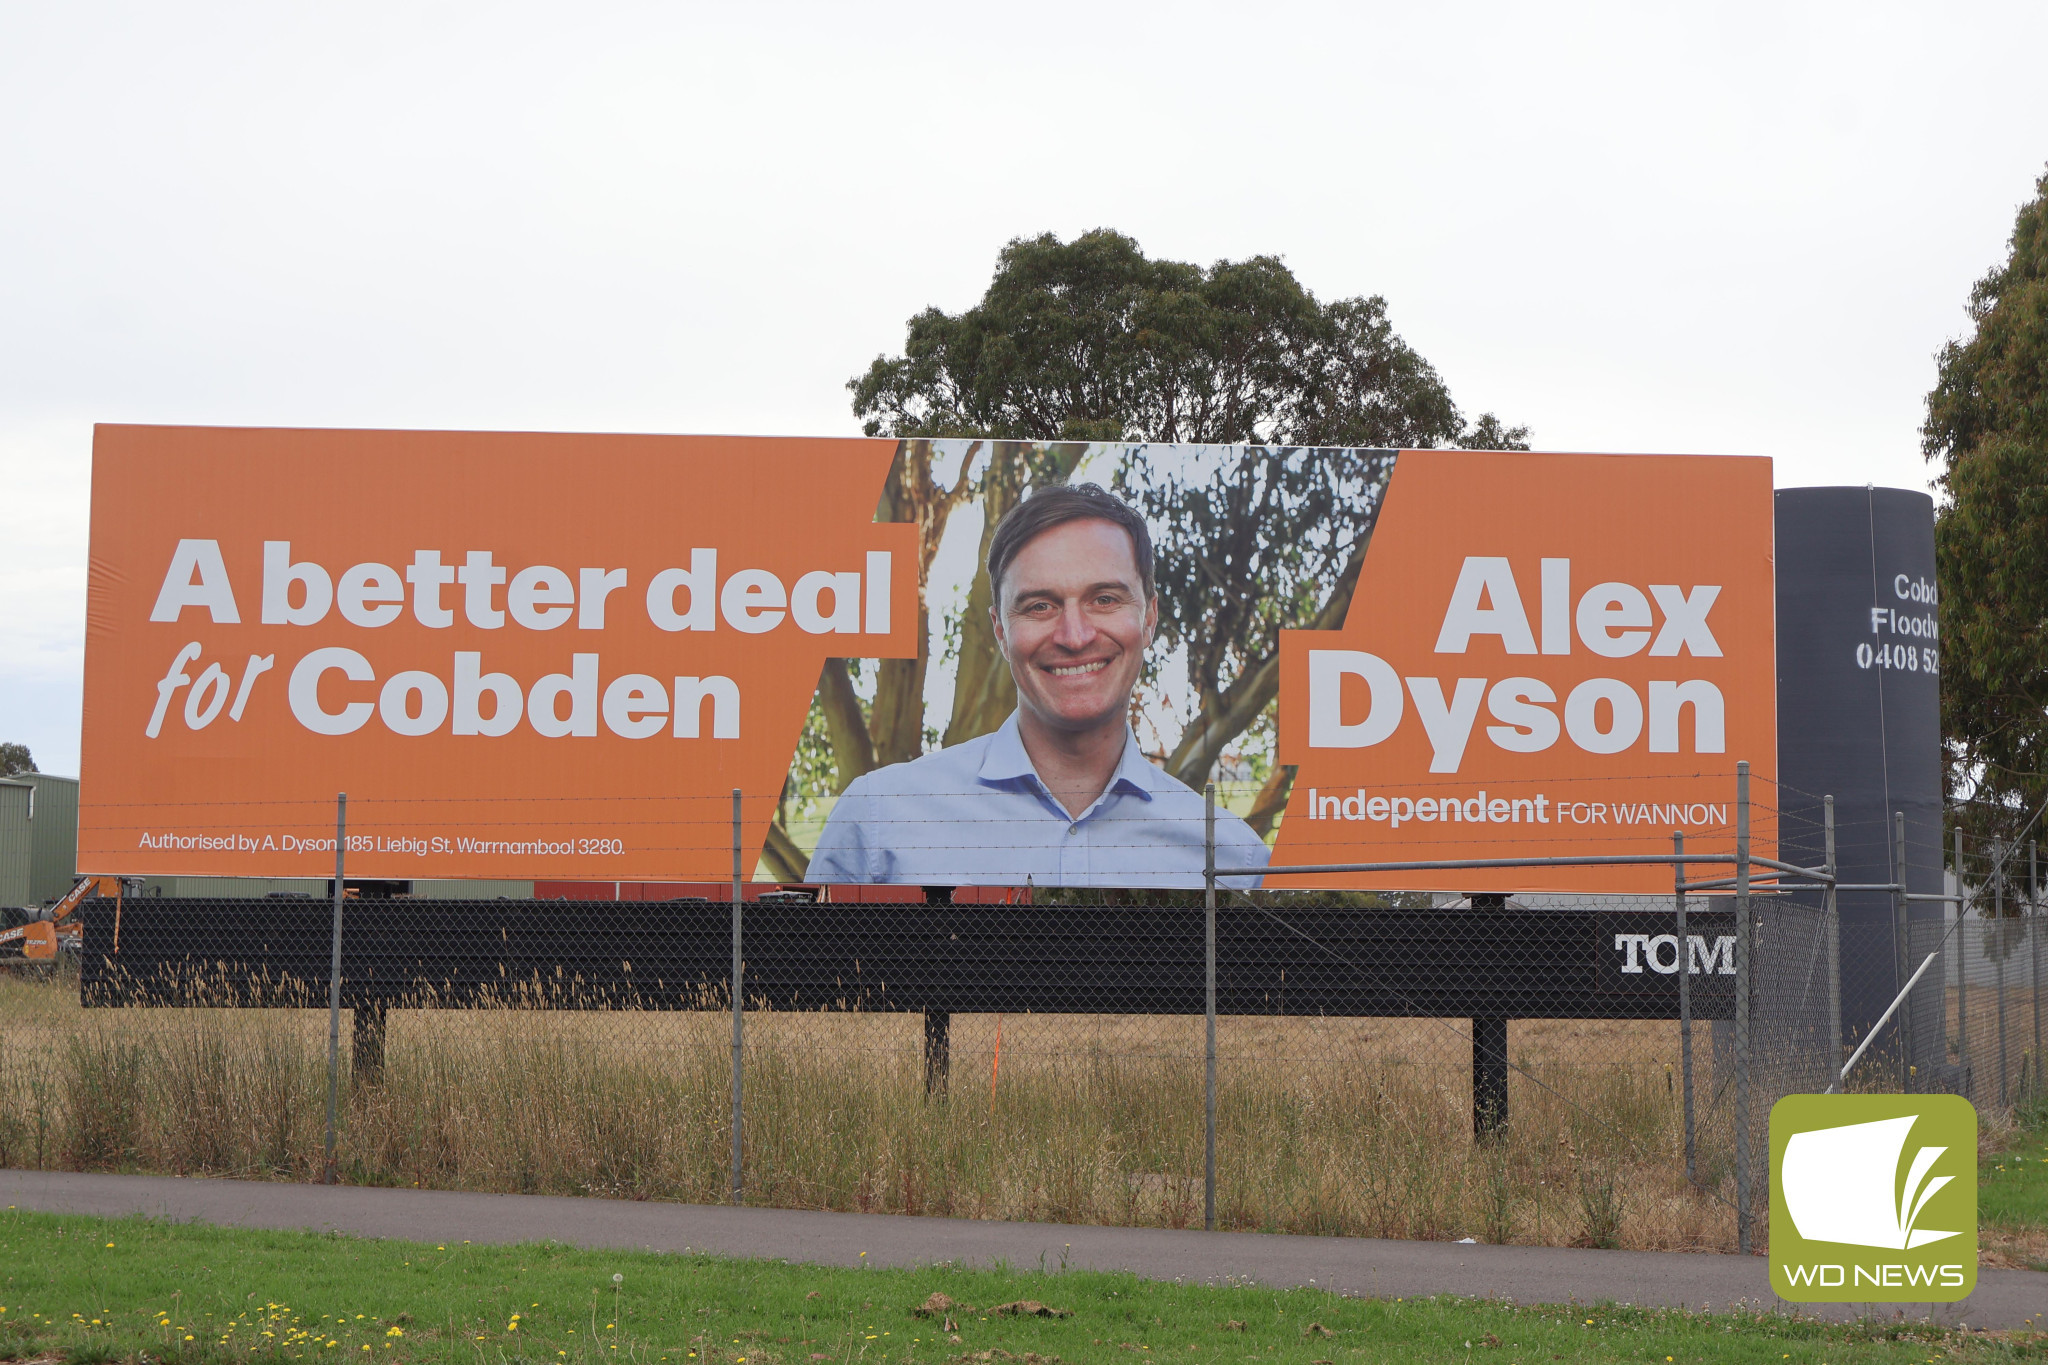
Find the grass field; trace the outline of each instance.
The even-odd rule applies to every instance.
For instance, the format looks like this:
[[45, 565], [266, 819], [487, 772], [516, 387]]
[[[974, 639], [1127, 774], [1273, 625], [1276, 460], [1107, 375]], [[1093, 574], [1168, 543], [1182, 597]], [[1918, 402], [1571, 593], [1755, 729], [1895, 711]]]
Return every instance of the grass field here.
[[[1010, 1362], [1255, 1361], [1303, 1365], [1412, 1360], [1758, 1362], [1771, 1365], [2036, 1359], [2045, 1353], [2039, 1336], [1956, 1333], [1895, 1323], [1829, 1327], [1815, 1322], [1598, 1307], [1512, 1307], [1455, 1300], [1365, 1301], [1308, 1290], [1189, 1286], [1093, 1272], [839, 1269], [694, 1256], [588, 1252], [553, 1246], [435, 1245], [2, 1211], [0, 1223], [0, 1359], [65, 1359], [69, 1365], [222, 1365], [295, 1361], [565, 1365], [627, 1360], [639, 1365], [789, 1365], [793, 1362]], [[1064, 1316], [1007, 1315], [994, 1309], [1032, 1299]], [[962, 1304], [934, 1318], [912, 1315], [936, 1293]]]
[[[1534, 1075], [1512, 1077], [1507, 1139], [1474, 1143], [1465, 1021], [1225, 1018], [1220, 1024], [1219, 1225], [1230, 1229], [1670, 1249], [1728, 1249], [1735, 1240], [1729, 1204], [1684, 1181], [1675, 1024], [1517, 1021], [1510, 1051]], [[1176, 1227], [1201, 1221], [1203, 1151], [1202, 1021], [1183, 1017], [954, 1016], [950, 1093], [927, 1097], [918, 1016], [757, 1012], [748, 1016], [746, 1181], [749, 1201], [788, 1207]], [[383, 1076], [346, 1085], [339, 1167], [350, 1183], [718, 1202], [728, 1187], [730, 1032], [723, 1014], [393, 1011]], [[0, 978], [0, 1166], [307, 1180], [321, 1167], [327, 1022], [322, 1011], [80, 1010], [74, 983]], [[1728, 1191], [1730, 1123], [1700, 1040], [1700, 1184]]]
[[2011, 1127], [1991, 1132], [1980, 1145], [1979, 1176], [1979, 1220], [1983, 1263], [2048, 1271], [2048, 1102], [2037, 1099], [2019, 1110]]

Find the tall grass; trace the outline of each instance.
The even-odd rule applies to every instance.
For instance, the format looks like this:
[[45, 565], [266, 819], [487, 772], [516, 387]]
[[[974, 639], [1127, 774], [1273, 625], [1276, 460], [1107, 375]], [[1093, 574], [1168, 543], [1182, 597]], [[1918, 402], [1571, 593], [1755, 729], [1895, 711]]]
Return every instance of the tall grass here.
[[[1672, 1024], [1515, 1023], [1509, 1047], [1517, 1062], [1506, 1134], [1478, 1142], [1471, 1136], [1469, 1055], [1461, 1021], [1229, 1019], [1220, 1022], [1219, 1225], [1286, 1232], [1666, 1248], [1727, 1248], [1735, 1241], [1727, 1204], [1685, 1184]], [[748, 1015], [745, 1066], [746, 1199], [773, 1206], [1148, 1226], [1199, 1226], [1202, 1218], [1203, 1074], [1201, 1020], [1174, 1017], [954, 1016], [948, 1093], [928, 1096], [918, 1016], [762, 1013]], [[377, 1077], [347, 1078], [338, 1153], [344, 1180], [372, 1184], [717, 1203], [729, 1190], [731, 1026], [725, 1014], [409, 1010], [390, 1013], [385, 1065]], [[0, 977], [0, 1166], [310, 1180], [322, 1169], [327, 1018], [318, 1010], [79, 1009], [75, 983]], [[1729, 1123], [1710, 1073], [1702, 1072], [1701, 1169], [1725, 1186]]]

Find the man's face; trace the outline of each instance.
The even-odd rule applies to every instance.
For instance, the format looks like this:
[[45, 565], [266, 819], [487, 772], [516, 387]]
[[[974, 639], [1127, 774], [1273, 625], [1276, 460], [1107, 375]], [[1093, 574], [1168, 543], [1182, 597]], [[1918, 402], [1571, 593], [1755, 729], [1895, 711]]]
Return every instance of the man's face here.
[[992, 613], [998, 643], [1013, 672], [1021, 709], [1054, 730], [1081, 731], [1123, 721], [1157, 622], [1157, 603], [1145, 598], [1130, 535], [1114, 522], [1090, 518], [1062, 522], [1027, 541], [1007, 564]]

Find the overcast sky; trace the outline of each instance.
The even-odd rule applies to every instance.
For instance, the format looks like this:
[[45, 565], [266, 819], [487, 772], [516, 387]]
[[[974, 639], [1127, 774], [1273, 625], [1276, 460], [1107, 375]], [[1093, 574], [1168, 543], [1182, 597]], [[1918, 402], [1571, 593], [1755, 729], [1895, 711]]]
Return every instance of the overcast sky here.
[[1461, 406], [1531, 425], [1538, 449], [1768, 454], [1780, 483], [1926, 484], [1916, 433], [1937, 347], [1964, 331], [1967, 287], [1997, 260], [2048, 153], [2048, 6], [1612, 6], [1280, 4], [788, 5], [38, 5], [0, 2], [0, 737], [29, 743], [45, 771], [76, 771], [91, 425], [94, 421], [857, 435], [843, 386], [927, 304], [956, 310], [976, 300], [1009, 237], [1114, 226], [1157, 255], [1200, 262], [1276, 253], [1321, 297], [1382, 293], [1398, 331], [1439, 368]]

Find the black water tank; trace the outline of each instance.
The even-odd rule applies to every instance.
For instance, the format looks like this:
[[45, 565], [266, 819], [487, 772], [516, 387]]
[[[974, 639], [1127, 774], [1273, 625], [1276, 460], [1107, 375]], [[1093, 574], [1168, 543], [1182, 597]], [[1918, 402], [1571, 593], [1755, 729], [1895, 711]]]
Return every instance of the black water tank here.
[[[1781, 856], [1790, 861], [1820, 862], [1821, 795], [1834, 795], [1839, 877], [1848, 884], [1893, 882], [1893, 815], [1903, 811], [1907, 832], [1906, 885], [1916, 893], [1942, 890], [1940, 705], [1933, 506], [1928, 494], [1893, 488], [1789, 488], [1776, 492], [1776, 589]], [[1898, 940], [1894, 900], [1883, 893], [1849, 893], [1841, 898], [1842, 1031], [1852, 1046], [1885, 1010], [1902, 984], [1906, 950]], [[1910, 906], [1912, 917], [1940, 921], [1940, 904], [1924, 901]]]

